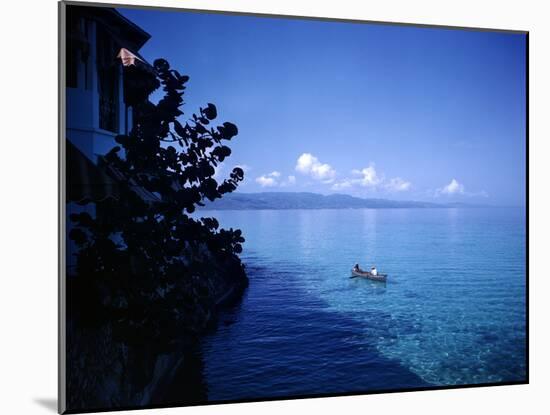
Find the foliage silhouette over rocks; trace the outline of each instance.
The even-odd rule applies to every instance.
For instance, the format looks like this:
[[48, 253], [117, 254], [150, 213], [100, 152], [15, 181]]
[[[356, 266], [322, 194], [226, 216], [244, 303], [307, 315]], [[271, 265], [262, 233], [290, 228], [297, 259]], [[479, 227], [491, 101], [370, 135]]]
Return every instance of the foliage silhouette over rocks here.
[[243, 169], [234, 168], [228, 178], [219, 183], [215, 178], [216, 167], [232, 153], [226, 144], [238, 134], [238, 127], [228, 121], [214, 128], [211, 123], [217, 118], [217, 109], [211, 102], [185, 122], [180, 121], [185, 85], [190, 78], [170, 68], [167, 60], [159, 59], [154, 62], [154, 89], [161, 86], [164, 96], [156, 105], [148, 100], [147, 82], [135, 82], [131, 96], [140, 98], [133, 104], [135, 123], [129, 135], [116, 136], [117, 146], [107, 153], [102, 160], [107, 170], [113, 172], [123, 182], [117, 200], [110, 198], [96, 203], [96, 217], [86, 213], [71, 214], [70, 220], [75, 224], [69, 236], [78, 245], [76, 276], [68, 281], [68, 311], [84, 327], [97, 327], [107, 324], [112, 327], [113, 335], [128, 344], [138, 344], [146, 339], [157, 348], [165, 348], [187, 334], [199, 333], [212, 321], [218, 286], [246, 285], [247, 279], [239, 257], [244, 239], [240, 230], [220, 229], [217, 219], [208, 217], [197, 219], [190, 216], [205, 199], [212, 201], [235, 190], [244, 177]]

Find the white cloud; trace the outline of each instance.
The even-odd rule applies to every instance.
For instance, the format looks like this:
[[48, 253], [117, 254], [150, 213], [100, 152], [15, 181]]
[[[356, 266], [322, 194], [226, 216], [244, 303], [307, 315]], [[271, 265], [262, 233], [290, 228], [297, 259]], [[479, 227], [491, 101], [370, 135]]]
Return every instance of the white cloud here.
[[387, 180], [383, 174], [379, 174], [376, 169], [374, 163], [370, 163], [369, 166], [361, 169], [355, 169], [351, 171], [352, 177], [344, 178], [338, 181], [332, 185], [331, 189], [339, 191], [340, 190], [352, 189], [359, 190], [361, 187], [371, 191], [375, 191], [380, 190], [388, 192], [401, 192], [410, 190], [412, 183], [401, 178], [402, 177], [397, 177]]
[[449, 184], [440, 189], [438, 189], [438, 193], [444, 194], [447, 195], [464, 194], [465, 193], [465, 189], [464, 185], [460, 183], [455, 179], [453, 178]]
[[260, 176], [256, 178], [256, 182], [262, 186], [263, 187], [272, 187], [276, 185], [277, 185], [277, 183], [275, 179], [271, 177], [264, 176]]
[[273, 171], [273, 172], [259, 176], [254, 180], [263, 187], [273, 187], [278, 186], [283, 187], [292, 186], [296, 184], [296, 177], [292, 175], [287, 176], [286, 179], [282, 178], [281, 173], [277, 171]]
[[281, 187], [291, 186], [296, 184], [296, 177], [293, 175], [288, 175], [286, 181], [281, 182]]
[[317, 157], [309, 153], [303, 153], [298, 159], [295, 169], [299, 172], [308, 175], [317, 180], [323, 181], [325, 183], [331, 183], [334, 179], [336, 175], [336, 171], [328, 164], [320, 162]]
[[376, 171], [374, 164], [371, 163], [369, 166], [360, 170], [353, 170], [352, 173], [357, 176], [360, 176], [360, 178], [354, 181], [361, 186], [366, 187], [375, 187], [381, 183], [383, 179], [379, 177]]
[[297, 159], [296, 170], [326, 184], [332, 184], [331, 189], [336, 191], [358, 189], [362, 187], [373, 191], [380, 190], [388, 192], [402, 192], [410, 190], [412, 183], [400, 177], [396, 177], [386, 180], [383, 174], [378, 173], [374, 163], [370, 163], [368, 166], [361, 169], [355, 169], [351, 171], [351, 177], [346, 177], [336, 180], [336, 171], [329, 164], [320, 162], [318, 158], [310, 153], [304, 153]]
[[390, 191], [396, 192], [400, 192], [409, 190], [411, 186], [411, 182], [406, 181], [399, 177], [396, 177], [391, 179], [386, 183], [385, 187]]
[[346, 179], [339, 182], [333, 184], [331, 187], [332, 190], [338, 190], [336, 191], [348, 189], [354, 186], [351, 180]]
[[475, 192], [467, 191], [464, 185], [457, 180], [453, 178], [450, 183], [441, 188], [435, 189], [435, 197], [438, 197], [442, 195], [449, 196], [454, 196], [458, 195], [466, 197], [477, 197], [488, 198], [489, 194], [483, 190]]
[[279, 171], [274, 171], [265, 175], [261, 175], [254, 180], [263, 187], [273, 187], [278, 185], [279, 184], [277, 180], [281, 175]]

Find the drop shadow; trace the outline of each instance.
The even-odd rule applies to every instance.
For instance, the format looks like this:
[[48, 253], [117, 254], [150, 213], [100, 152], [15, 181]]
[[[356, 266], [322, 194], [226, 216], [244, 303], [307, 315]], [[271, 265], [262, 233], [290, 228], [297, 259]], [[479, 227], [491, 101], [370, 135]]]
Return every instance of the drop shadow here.
[[55, 413], [57, 413], [57, 399], [53, 398], [35, 398], [34, 401], [37, 404]]

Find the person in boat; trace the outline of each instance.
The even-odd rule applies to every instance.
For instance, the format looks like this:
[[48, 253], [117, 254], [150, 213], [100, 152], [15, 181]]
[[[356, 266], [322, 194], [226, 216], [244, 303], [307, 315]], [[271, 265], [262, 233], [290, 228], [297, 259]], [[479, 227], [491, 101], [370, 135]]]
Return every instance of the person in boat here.
[[360, 270], [358, 263], [357, 265], [356, 263], [353, 269], [354, 271], [359, 272]]
[[377, 274], [377, 270], [375, 266], [374, 265], [371, 269], [370, 273], [372, 274], [370, 275], [376, 276]]

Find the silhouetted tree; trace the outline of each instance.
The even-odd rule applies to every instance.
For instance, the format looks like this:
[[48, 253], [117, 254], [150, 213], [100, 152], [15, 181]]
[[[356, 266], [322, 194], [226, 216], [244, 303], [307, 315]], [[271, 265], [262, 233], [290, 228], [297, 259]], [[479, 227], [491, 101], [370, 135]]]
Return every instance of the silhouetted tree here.
[[[77, 277], [71, 279], [68, 287], [69, 311], [85, 326], [95, 326], [110, 323], [116, 336], [127, 342], [139, 342], [146, 338], [157, 342], [158, 347], [167, 347], [178, 335], [201, 331], [212, 317], [214, 273], [224, 272], [223, 277], [227, 283], [245, 281], [244, 267], [238, 257], [244, 241], [240, 230], [220, 229], [216, 218], [193, 219], [190, 215], [206, 199], [212, 201], [235, 189], [244, 176], [243, 169], [234, 168], [228, 178], [219, 183], [214, 177], [216, 167], [232, 153], [225, 143], [237, 136], [238, 128], [228, 121], [214, 128], [210, 125], [217, 117], [216, 105], [209, 103], [185, 122], [180, 121], [185, 85], [189, 78], [170, 68], [167, 60], [159, 59], [154, 62], [155, 86], [162, 86], [164, 96], [156, 105], [145, 98], [150, 91], [144, 90], [146, 82], [133, 82], [132, 96], [141, 98], [134, 105], [135, 126], [129, 134], [115, 137], [118, 144], [103, 159], [106, 168], [123, 181], [118, 200], [109, 199], [96, 204], [98, 214], [94, 217], [86, 213], [73, 214], [70, 218], [76, 225], [69, 236], [80, 247], [77, 256]], [[140, 76], [132, 73], [134, 80]]]

